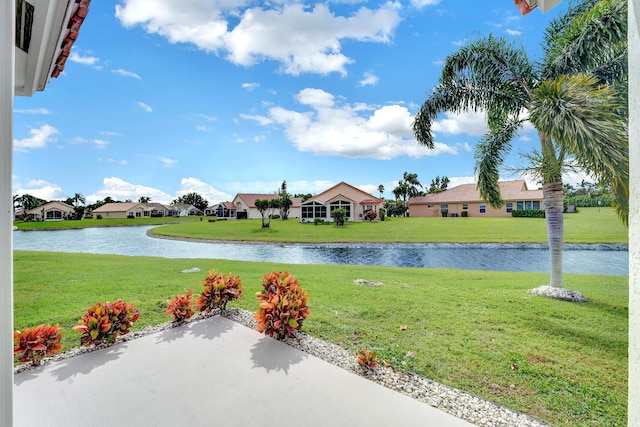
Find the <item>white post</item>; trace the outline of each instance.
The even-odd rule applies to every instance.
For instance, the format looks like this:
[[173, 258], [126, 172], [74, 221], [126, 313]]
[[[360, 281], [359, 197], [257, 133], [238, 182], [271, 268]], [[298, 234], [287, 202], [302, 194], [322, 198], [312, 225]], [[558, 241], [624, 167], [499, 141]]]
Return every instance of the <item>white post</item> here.
[[640, 426], [640, 30], [638, 26], [640, 21], [640, 0], [629, 0], [628, 5], [628, 39], [629, 111], [630, 176], [630, 206], [629, 229], [629, 336], [628, 419], [628, 427]]
[[15, 34], [15, 1], [0, 1], [0, 162], [0, 426], [11, 426], [13, 419], [13, 279], [12, 228], [13, 222], [12, 183], [12, 154], [13, 122]]

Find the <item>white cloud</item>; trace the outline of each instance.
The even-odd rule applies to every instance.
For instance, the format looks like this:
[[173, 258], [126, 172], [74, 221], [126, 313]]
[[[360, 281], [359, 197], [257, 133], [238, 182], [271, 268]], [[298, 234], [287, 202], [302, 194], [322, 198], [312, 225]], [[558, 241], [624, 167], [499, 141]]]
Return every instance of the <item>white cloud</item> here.
[[[187, 178], [182, 178], [180, 188], [175, 194], [174, 199], [184, 195], [188, 193], [195, 192], [199, 194], [208, 201], [209, 206], [225, 201], [231, 201], [235, 195], [231, 195], [220, 190], [196, 178], [189, 177]], [[242, 191], [246, 193], [246, 190]]]
[[101, 148], [106, 148], [107, 145], [111, 143], [110, 142], [105, 140], [99, 139], [94, 139], [91, 141], [96, 147]]
[[147, 0], [127, 0], [121, 5], [116, 5], [116, 16], [124, 27], [142, 26], [147, 32], [165, 37], [170, 43], [189, 43], [204, 51], [218, 53], [234, 64], [249, 66], [264, 60], [272, 60], [281, 63], [281, 71], [287, 74], [315, 73], [324, 74], [336, 72], [346, 75], [346, 66], [354, 61], [341, 52], [342, 43], [345, 39], [365, 42], [388, 43], [401, 19], [399, 13], [400, 3], [388, 1], [375, 10], [362, 7], [349, 16], [338, 16], [325, 4], [317, 4], [312, 7], [297, 3], [281, 2], [253, 4], [243, 0], [229, 0], [218, 2], [155, 0], [151, 8]]
[[204, 125], [196, 125], [196, 130], [205, 132], [210, 130], [212, 129]]
[[397, 105], [389, 105], [381, 107], [366, 106], [359, 104], [338, 103], [333, 95], [320, 89], [308, 88], [300, 91], [295, 97], [298, 102], [304, 106], [309, 107], [309, 111], [295, 111], [277, 107], [270, 108], [266, 118], [261, 116], [242, 116], [256, 120], [265, 125], [273, 123], [283, 127], [288, 138], [298, 150], [323, 155], [336, 155], [354, 158], [364, 158], [389, 159], [404, 155], [416, 158], [424, 156], [433, 156], [443, 153], [457, 154], [457, 148], [441, 143], [435, 143], [435, 149], [431, 150], [418, 144], [414, 137], [411, 128], [414, 118], [405, 106]]
[[94, 65], [98, 63], [99, 62], [99, 58], [91, 56], [82, 56], [76, 52], [75, 48], [74, 50], [72, 50], [68, 58], [68, 60], [85, 65]]
[[481, 112], [466, 111], [461, 113], [445, 113], [445, 118], [433, 122], [432, 127], [432, 131], [435, 133], [442, 133], [448, 135], [459, 135], [464, 134], [476, 136], [484, 135], [488, 130], [485, 113]]
[[114, 163], [120, 165], [127, 165], [129, 161], [125, 160], [117, 160], [112, 158], [108, 158], [106, 159], [99, 159], [100, 162], [105, 161], [109, 163]]
[[411, 0], [411, 5], [419, 9], [429, 6], [437, 5], [440, 1], [441, 0]]
[[47, 201], [54, 200], [66, 199], [67, 197], [59, 185], [50, 183], [44, 180], [31, 180], [26, 183], [24, 187], [20, 187], [13, 192], [20, 195], [28, 194]]
[[364, 77], [357, 85], [361, 87], [366, 86], [374, 86], [379, 82], [380, 78], [372, 73], [370, 72], [365, 72]]
[[129, 77], [141, 80], [141, 78], [137, 73], [129, 71], [122, 69], [115, 69], [111, 71], [114, 73], [125, 77]]
[[264, 126], [269, 125], [273, 123], [273, 120], [267, 117], [262, 116], [258, 115], [254, 115], [240, 114], [240, 117], [244, 119], [252, 120], [257, 121], [260, 125]]
[[15, 113], [28, 114], [35, 114], [50, 115], [51, 111], [45, 108], [40, 108], [38, 109], [15, 109], [14, 111]]
[[250, 92], [259, 87], [260, 85], [261, 84], [257, 83], [253, 82], [255, 83], [244, 83], [242, 84], [242, 88], [243, 88]]
[[152, 202], [165, 203], [170, 203], [172, 200], [168, 194], [158, 189], [141, 185], [132, 184], [116, 177], [103, 178], [103, 187], [95, 193], [85, 197], [87, 203], [94, 203], [99, 200], [103, 200], [108, 196], [121, 201], [128, 199], [136, 201], [142, 196], [151, 197]]
[[154, 158], [162, 163], [167, 167], [174, 167], [178, 162], [178, 161], [174, 159], [157, 156]]
[[520, 31], [509, 29], [505, 30], [505, 31], [508, 35], [515, 36], [519, 36], [523, 33]]
[[119, 132], [107, 131], [100, 131], [99, 134], [103, 136], [124, 136], [124, 134]]
[[215, 116], [209, 116], [205, 114], [199, 114], [199, 116], [207, 121], [216, 121], [217, 119], [217, 117]]
[[16, 139], [13, 140], [13, 146], [16, 151], [27, 151], [31, 149], [41, 148], [45, 148], [48, 143], [56, 141], [55, 135], [59, 134], [58, 130], [54, 127], [44, 123], [40, 128], [35, 128], [28, 130], [31, 136], [20, 140]]
[[146, 112], [152, 112], [152, 107], [147, 104], [143, 102], [137, 102], [136, 104], [143, 110]]

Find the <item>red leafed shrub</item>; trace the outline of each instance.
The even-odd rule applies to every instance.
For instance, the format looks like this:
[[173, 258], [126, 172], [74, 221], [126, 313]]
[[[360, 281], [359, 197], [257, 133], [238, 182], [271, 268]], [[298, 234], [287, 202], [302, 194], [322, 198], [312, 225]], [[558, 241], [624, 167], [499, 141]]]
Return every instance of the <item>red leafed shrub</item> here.
[[114, 302], [106, 302], [104, 305], [97, 303], [89, 309], [72, 329], [82, 334], [80, 341], [81, 345], [88, 346], [105, 342], [114, 342], [118, 336], [127, 334], [130, 330], [131, 326], [138, 320], [140, 313], [132, 304], [123, 302], [119, 299]]
[[377, 367], [378, 359], [376, 353], [368, 350], [362, 347], [356, 354], [357, 359], [357, 363], [362, 367], [371, 370], [375, 369]]
[[175, 323], [181, 323], [193, 316], [195, 312], [193, 305], [193, 289], [189, 289], [185, 295], [178, 294], [178, 295], [168, 301], [168, 307], [164, 314], [173, 315]]
[[58, 353], [63, 348], [60, 343], [62, 336], [59, 332], [63, 329], [57, 325], [43, 325], [31, 328], [27, 328], [22, 331], [14, 331], [14, 355], [21, 354], [18, 360], [21, 362], [30, 362], [35, 366], [40, 365], [42, 358], [46, 356]]
[[209, 273], [209, 274], [201, 284], [204, 285], [204, 289], [200, 297], [197, 301], [197, 309], [202, 312], [203, 311], [208, 314], [213, 310], [218, 309], [225, 310], [228, 302], [237, 299], [245, 298], [241, 291], [243, 290], [242, 281], [239, 276], [228, 274], [224, 275], [214, 270]]
[[272, 272], [264, 275], [262, 279], [263, 291], [255, 294], [260, 301], [258, 309], [254, 315], [257, 321], [257, 330], [275, 338], [282, 339], [288, 336], [293, 337], [295, 332], [300, 330], [305, 319], [310, 313], [308, 306], [308, 293], [300, 287], [298, 280], [287, 272]]
[[369, 210], [365, 212], [365, 216], [369, 221], [373, 221], [377, 216], [377, 212], [373, 210]]

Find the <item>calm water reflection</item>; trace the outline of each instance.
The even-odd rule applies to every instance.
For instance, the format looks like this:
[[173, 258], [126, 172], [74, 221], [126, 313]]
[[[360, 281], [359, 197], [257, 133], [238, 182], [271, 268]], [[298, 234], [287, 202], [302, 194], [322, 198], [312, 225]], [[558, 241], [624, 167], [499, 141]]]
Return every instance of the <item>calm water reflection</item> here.
[[[549, 263], [547, 250], [540, 246], [498, 245], [392, 244], [386, 245], [364, 244], [351, 245], [339, 244], [252, 244], [196, 242], [150, 238], [146, 234], [150, 226], [91, 228], [71, 230], [14, 232], [14, 250], [50, 251], [149, 256], [172, 258], [207, 258], [300, 264], [343, 264], [481, 270], [547, 272]], [[590, 247], [586, 249], [576, 248], [565, 250], [563, 256], [564, 272], [571, 273], [617, 275], [628, 275], [628, 252], [624, 250], [594, 250]]]

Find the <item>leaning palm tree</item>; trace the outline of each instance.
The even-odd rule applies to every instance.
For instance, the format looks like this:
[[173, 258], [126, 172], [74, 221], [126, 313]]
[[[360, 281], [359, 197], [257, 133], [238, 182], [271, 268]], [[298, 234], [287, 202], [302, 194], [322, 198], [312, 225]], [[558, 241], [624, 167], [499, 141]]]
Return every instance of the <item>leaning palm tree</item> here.
[[[622, 35], [626, 38], [626, 0], [586, 0], [553, 22], [546, 33], [547, 47], [542, 63], [532, 63], [523, 48], [491, 35], [468, 43], [446, 59], [439, 82], [420, 109], [413, 124], [413, 131], [419, 143], [434, 148], [431, 125], [440, 112], [485, 111], [489, 129], [475, 147], [477, 186], [482, 197], [492, 206], [498, 208], [503, 205], [498, 184], [501, 166], [512, 145], [512, 141], [528, 118], [537, 131], [540, 144], [540, 163], [537, 167], [543, 187], [551, 265], [550, 284], [559, 298], [572, 298], [571, 292], [558, 291], [562, 286], [562, 251], [564, 238], [562, 169], [569, 157], [574, 158], [578, 164], [601, 180], [610, 183], [619, 197], [618, 212], [625, 216], [625, 194], [628, 201], [628, 150], [625, 109], [617, 81], [623, 80], [626, 69], [617, 67], [620, 57], [607, 54], [606, 44], [621, 55]], [[573, 55], [594, 57], [572, 61]]]

